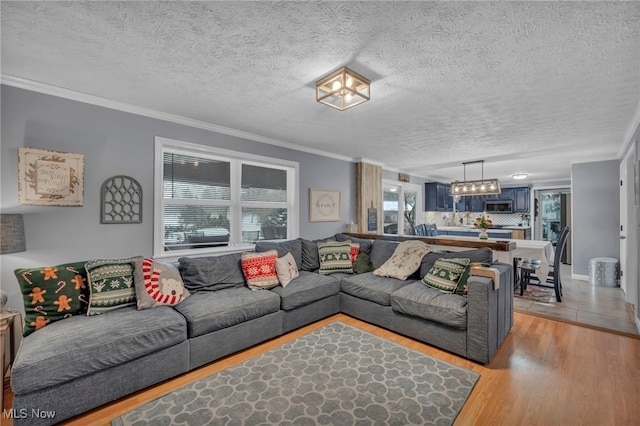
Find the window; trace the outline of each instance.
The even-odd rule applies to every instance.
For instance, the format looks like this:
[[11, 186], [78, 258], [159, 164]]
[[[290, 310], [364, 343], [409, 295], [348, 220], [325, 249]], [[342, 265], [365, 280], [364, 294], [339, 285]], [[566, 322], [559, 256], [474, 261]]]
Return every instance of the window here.
[[297, 177], [298, 164], [293, 162], [214, 148], [156, 137], [156, 186], [154, 256], [181, 255], [197, 253], [236, 250], [260, 240], [270, 240], [294, 238], [298, 234]]
[[413, 226], [422, 222], [421, 218], [423, 214], [421, 188], [419, 185], [383, 180], [383, 229], [385, 234], [414, 235]]

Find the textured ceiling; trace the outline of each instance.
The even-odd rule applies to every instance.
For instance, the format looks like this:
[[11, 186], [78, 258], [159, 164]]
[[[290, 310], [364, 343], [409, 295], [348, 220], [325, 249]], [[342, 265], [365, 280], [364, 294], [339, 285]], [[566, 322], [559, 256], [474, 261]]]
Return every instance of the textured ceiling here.
[[[640, 2], [89, 2], [2, 2], [2, 72], [4, 81], [26, 79], [259, 135], [271, 139], [352, 158], [367, 158], [403, 172], [444, 181], [462, 178], [462, 162], [485, 159], [484, 174], [510, 183], [511, 173], [529, 172], [528, 183], [569, 179], [571, 163], [618, 158], [640, 111]], [[344, 64], [372, 80], [371, 101], [342, 113], [315, 102], [314, 82]], [[479, 171], [467, 166], [467, 179], [479, 178]]]

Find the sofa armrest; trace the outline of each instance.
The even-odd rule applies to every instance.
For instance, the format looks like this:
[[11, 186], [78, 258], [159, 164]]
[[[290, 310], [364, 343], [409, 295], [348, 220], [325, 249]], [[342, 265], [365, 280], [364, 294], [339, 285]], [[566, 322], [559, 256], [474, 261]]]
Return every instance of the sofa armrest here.
[[468, 280], [467, 331], [467, 357], [484, 364], [489, 362], [513, 325], [513, 266], [505, 263], [495, 263], [491, 266], [500, 271], [498, 288], [494, 290], [493, 280], [487, 277], [475, 276], [470, 276]]

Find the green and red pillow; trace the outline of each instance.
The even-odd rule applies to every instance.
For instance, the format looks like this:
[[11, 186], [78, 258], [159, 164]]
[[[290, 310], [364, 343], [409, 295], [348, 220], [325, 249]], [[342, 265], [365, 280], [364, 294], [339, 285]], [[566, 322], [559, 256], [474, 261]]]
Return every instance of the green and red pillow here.
[[25, 311], [25, 322], [23, 332], [24, 337], [54, 322], [76, 315], [86, 314], [89, 301], [89, 292], [87, 274], [85, 267], [85, 261], [65, 264], [33, 268], [21, 268], [14, 271], [22, 293]]

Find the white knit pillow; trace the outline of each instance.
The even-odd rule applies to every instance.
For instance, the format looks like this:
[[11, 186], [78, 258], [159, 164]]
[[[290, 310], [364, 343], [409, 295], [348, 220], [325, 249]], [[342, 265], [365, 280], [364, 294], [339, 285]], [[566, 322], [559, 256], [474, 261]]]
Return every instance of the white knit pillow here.
[[395, 249], [391, 257], [381, 266], [377, 269], [373, 271], [373, 275], [396, 278], [402, 280], [406, 280], [409, 276], [419, 269], [423, 256], [434, 250], [428, 245], [421, 241], [402, 241]]

